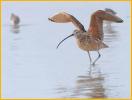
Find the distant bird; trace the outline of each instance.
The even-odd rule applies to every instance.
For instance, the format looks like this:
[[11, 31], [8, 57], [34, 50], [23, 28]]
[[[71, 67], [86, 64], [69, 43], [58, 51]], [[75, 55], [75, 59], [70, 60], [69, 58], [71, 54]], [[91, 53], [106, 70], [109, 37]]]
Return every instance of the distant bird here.
[[105, 8], [105, 11], [111, 14], [116, 15], [118, 13], [113, 10], [109, 8]]
[[[48, 19], [53, 22], [59, 23], [63, 23], [72, 22], [75, 26], [77, 29], [73, 31], [73, 33], [67, 37], [62, 40], [59, 44], [58, 43], [57, 49], [61, 43], [68, 38], [72, 36], [76, 36], [75, 37], [77, 41], [78, 46], [83, 50], [88, 52], [89, 57], [90, 61], [91, 62], [89, 63], [94, 65], [98, 59], [99, 59], [101, 55], [99, 51], [101, 49], [109, 47], [107, 45], [103, 43], [103, 39], [104, 35], [103, 30], [103, 20], [106, 20], [118, 23], [122, 23], [123, 21], [122, 19], [112, 14], [105, 12], [107, 11], [99, 10], [98, 10], [92, 14], [91, 18], [90, 27], [89, 26], [88, 31], [85, 30], [83, 25], [73, 16], [67, 13], [63, 12], [61, 12], [49, 18]], [[91, 55], [90, 57], [90, 52], [88, 51], [97, 51], [98, 55], [98, 56], [92, 63]]]
[[[108, 13], [115, 15], [118, 13], [113, 10], [109, 8], [105, 8], [105, 11]], [[109, 21], [105, 21], [107, 29], [110, 31], [112, 30], [111, 22]]]
[[11, 24], [15, 26], [18, 25], [19, 25], [20, 21], [20, 18], [16, 15], [12, 13], [10, 18]]

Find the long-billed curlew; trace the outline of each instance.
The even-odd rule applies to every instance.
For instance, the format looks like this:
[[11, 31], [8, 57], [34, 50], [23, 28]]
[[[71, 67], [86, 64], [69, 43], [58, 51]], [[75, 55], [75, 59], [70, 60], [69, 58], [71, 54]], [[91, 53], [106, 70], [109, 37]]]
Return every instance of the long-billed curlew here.
[[[57, 49], [61, 43], [68, 38], [72, 36], [76, 36], [75, 37], [77, 41], [78, 46], [85, 51], [87, 51], [89, 56], [90, 61], [91, 62], [89, 63], [94, 65], [96, 62], [100, 57], [101, 56], [99, 50], [105, 48], [109, 47], [107, 45], [103, 43], [103, 36], [104, 38], [103, 29], [103, 21], [105, 20], [114, 22], [118, 23], [122, 23], [123, 21], [122, 19], [114, 15], [102, 10], [97, 10], [99, 11], [94, 12], [91, 17], [90, 28], [89, 26], [88, 31], [85, 30], [83, 25], [73, 16], [67, 13], [63, 12], [61, 12], [49, 18], [48, 19], [53, 22], [60, 23], [64, 23], [71, 22], [75, 25], [77, 29], [72, 32], [74, 33], [65, 38], [58, 44]], [[98, 55], [98, 56], [93, 62], [93, 64], [92, 61], [90, 54], [89, 50], [90, 51], [97, 51]]]
[[10, 18], [11, 24], [17, 26], [15, 25], [19, 25], [20, 21], [20, 18], [16, 15], [12, 13]]

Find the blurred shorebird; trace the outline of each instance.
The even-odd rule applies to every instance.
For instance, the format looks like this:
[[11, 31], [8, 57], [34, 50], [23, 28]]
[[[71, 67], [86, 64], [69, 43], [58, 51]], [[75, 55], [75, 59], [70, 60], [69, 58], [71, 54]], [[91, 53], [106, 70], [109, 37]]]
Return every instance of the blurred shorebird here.
[[12, 13], [10, 18], [11, 24], [11, 25], [15, 26], [19, 25], [20, 21], [20, 18], [16, 15]]
[[[116, 15], [118, 13], [113, 10], [109, 8], [105, 8], [105, 10], [108, 14], [109, 13], [113, 15]], [[104, 21], [106, 22], [106, 26], [109, 31], [111, 31], [112, 30], [111, 21]]]
[[113, 10], [109, 8], [105, 8], [105, 11], [111, 14], [116, 15], [118, 13]]
[[[98, 10], [92, 14], [91, 19], [90, 25], [87, 32], [86, 30], [85, 30], [83, 25], [73, 16], [67, 13], [63, 12], [61, 12], [49, 18], [48, 19], [53, 22], [59, 23], [63, 23], [72, 22], [75, 26], [77, 29], [73, 31], [73, 33], [67, 37], [62, 40], [59, 44], [58, 43], [57, 49], [61, 43], [65, 40], [72, 36], [76, 36], [75, 37], [77, 41], [78, 46], [83, 50], [88, 52], [89, 57], [90, 61], [91, 62], [89, 63], [94, 65], [98, 59], [99, 59], [101, 55], [99, 51], [101, 49], [109, 47], [107, 45], [103, 43], [103, 36], [104, 38], [103, 29], [103, 21], [105, 20], [114, 22], [118, 23], [122, 23], [123, 21], [122, 19], [117, 16], [114, 15], [102, 10]], [[98, 55], [98, 57], [92, 62], [91, 56], [89, 51], [97, 51]]]

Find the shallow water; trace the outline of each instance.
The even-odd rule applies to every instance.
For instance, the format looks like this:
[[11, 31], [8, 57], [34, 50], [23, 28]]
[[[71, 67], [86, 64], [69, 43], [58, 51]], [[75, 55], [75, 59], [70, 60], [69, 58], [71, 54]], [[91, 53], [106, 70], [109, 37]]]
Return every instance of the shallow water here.
[[[5, 2], [7, 3], [3, 3], [3, 8], [7, 11], [2, 13], [3, 20], [2, 25], [2, 76], [2, 83], [3, 97], [10, 98], [50, 98], [67, 98], [71, 97], [76, 98], [76, 97], [95, 98], [129, 98], [130, 94], [130, 27], [129, 6], [128, 2], [118, 3], [118, 7], [115, 2], [113, 3], [102, 3], [103, 5], [98, 5], [98, 3], [40, 3], [9, 3]], [[60, 48], [56, 50], [56, 47], [60, 40], [62, 39], [73, 31], [74, 27], [72, 24], [57, 24], [49, 22], [47, 18], [52, 15], [56, 12], [62, 11], [66, 11], [74, 15], [85, 25], [86, 29], [90, 20], [90, 16], [92, 12], [98, 9], [103, 9], [107, 7], [117, 10], [119, 16], [121, 16], [125, 23], [118, 24], [113, 22], [111, 30], [104, 26], [104, 42], [110, 47], [100, 51], [101, 55], [102, 55], [96, 65], [91, 67], [89, 64], [88, 54], [78, 48], [74, 38], [68, 39]], [[16, 27], [12, 27], [9, 23], [9, 16], [13, 12], [19, 15], [21, 19], [21, 24]], [[95, 52], [91, 52], [92, 58], [95, 59], [98, 53]], [[123, 5], [123, 10], [120, 10]]]

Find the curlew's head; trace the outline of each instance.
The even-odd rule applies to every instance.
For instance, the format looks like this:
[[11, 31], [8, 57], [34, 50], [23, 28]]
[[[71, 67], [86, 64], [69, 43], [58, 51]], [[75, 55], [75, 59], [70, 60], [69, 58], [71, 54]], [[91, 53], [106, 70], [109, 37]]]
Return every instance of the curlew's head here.
[[118, 23], [122, 23], [124, 21], [119, 17], [106, 11], [100, 10], [96, 11], [92, 16], [98, 17], [100, 20], [105, 20], [114, 22]]
[[61, 40], [57, 46], [57, 50], [61, 43], [62, 43], [67, 39], [73, 36], [77, 37], [79, 34], [82, 34], [82, 32], [78, 30], [74, 30], [73, 33], [62, 40]]

